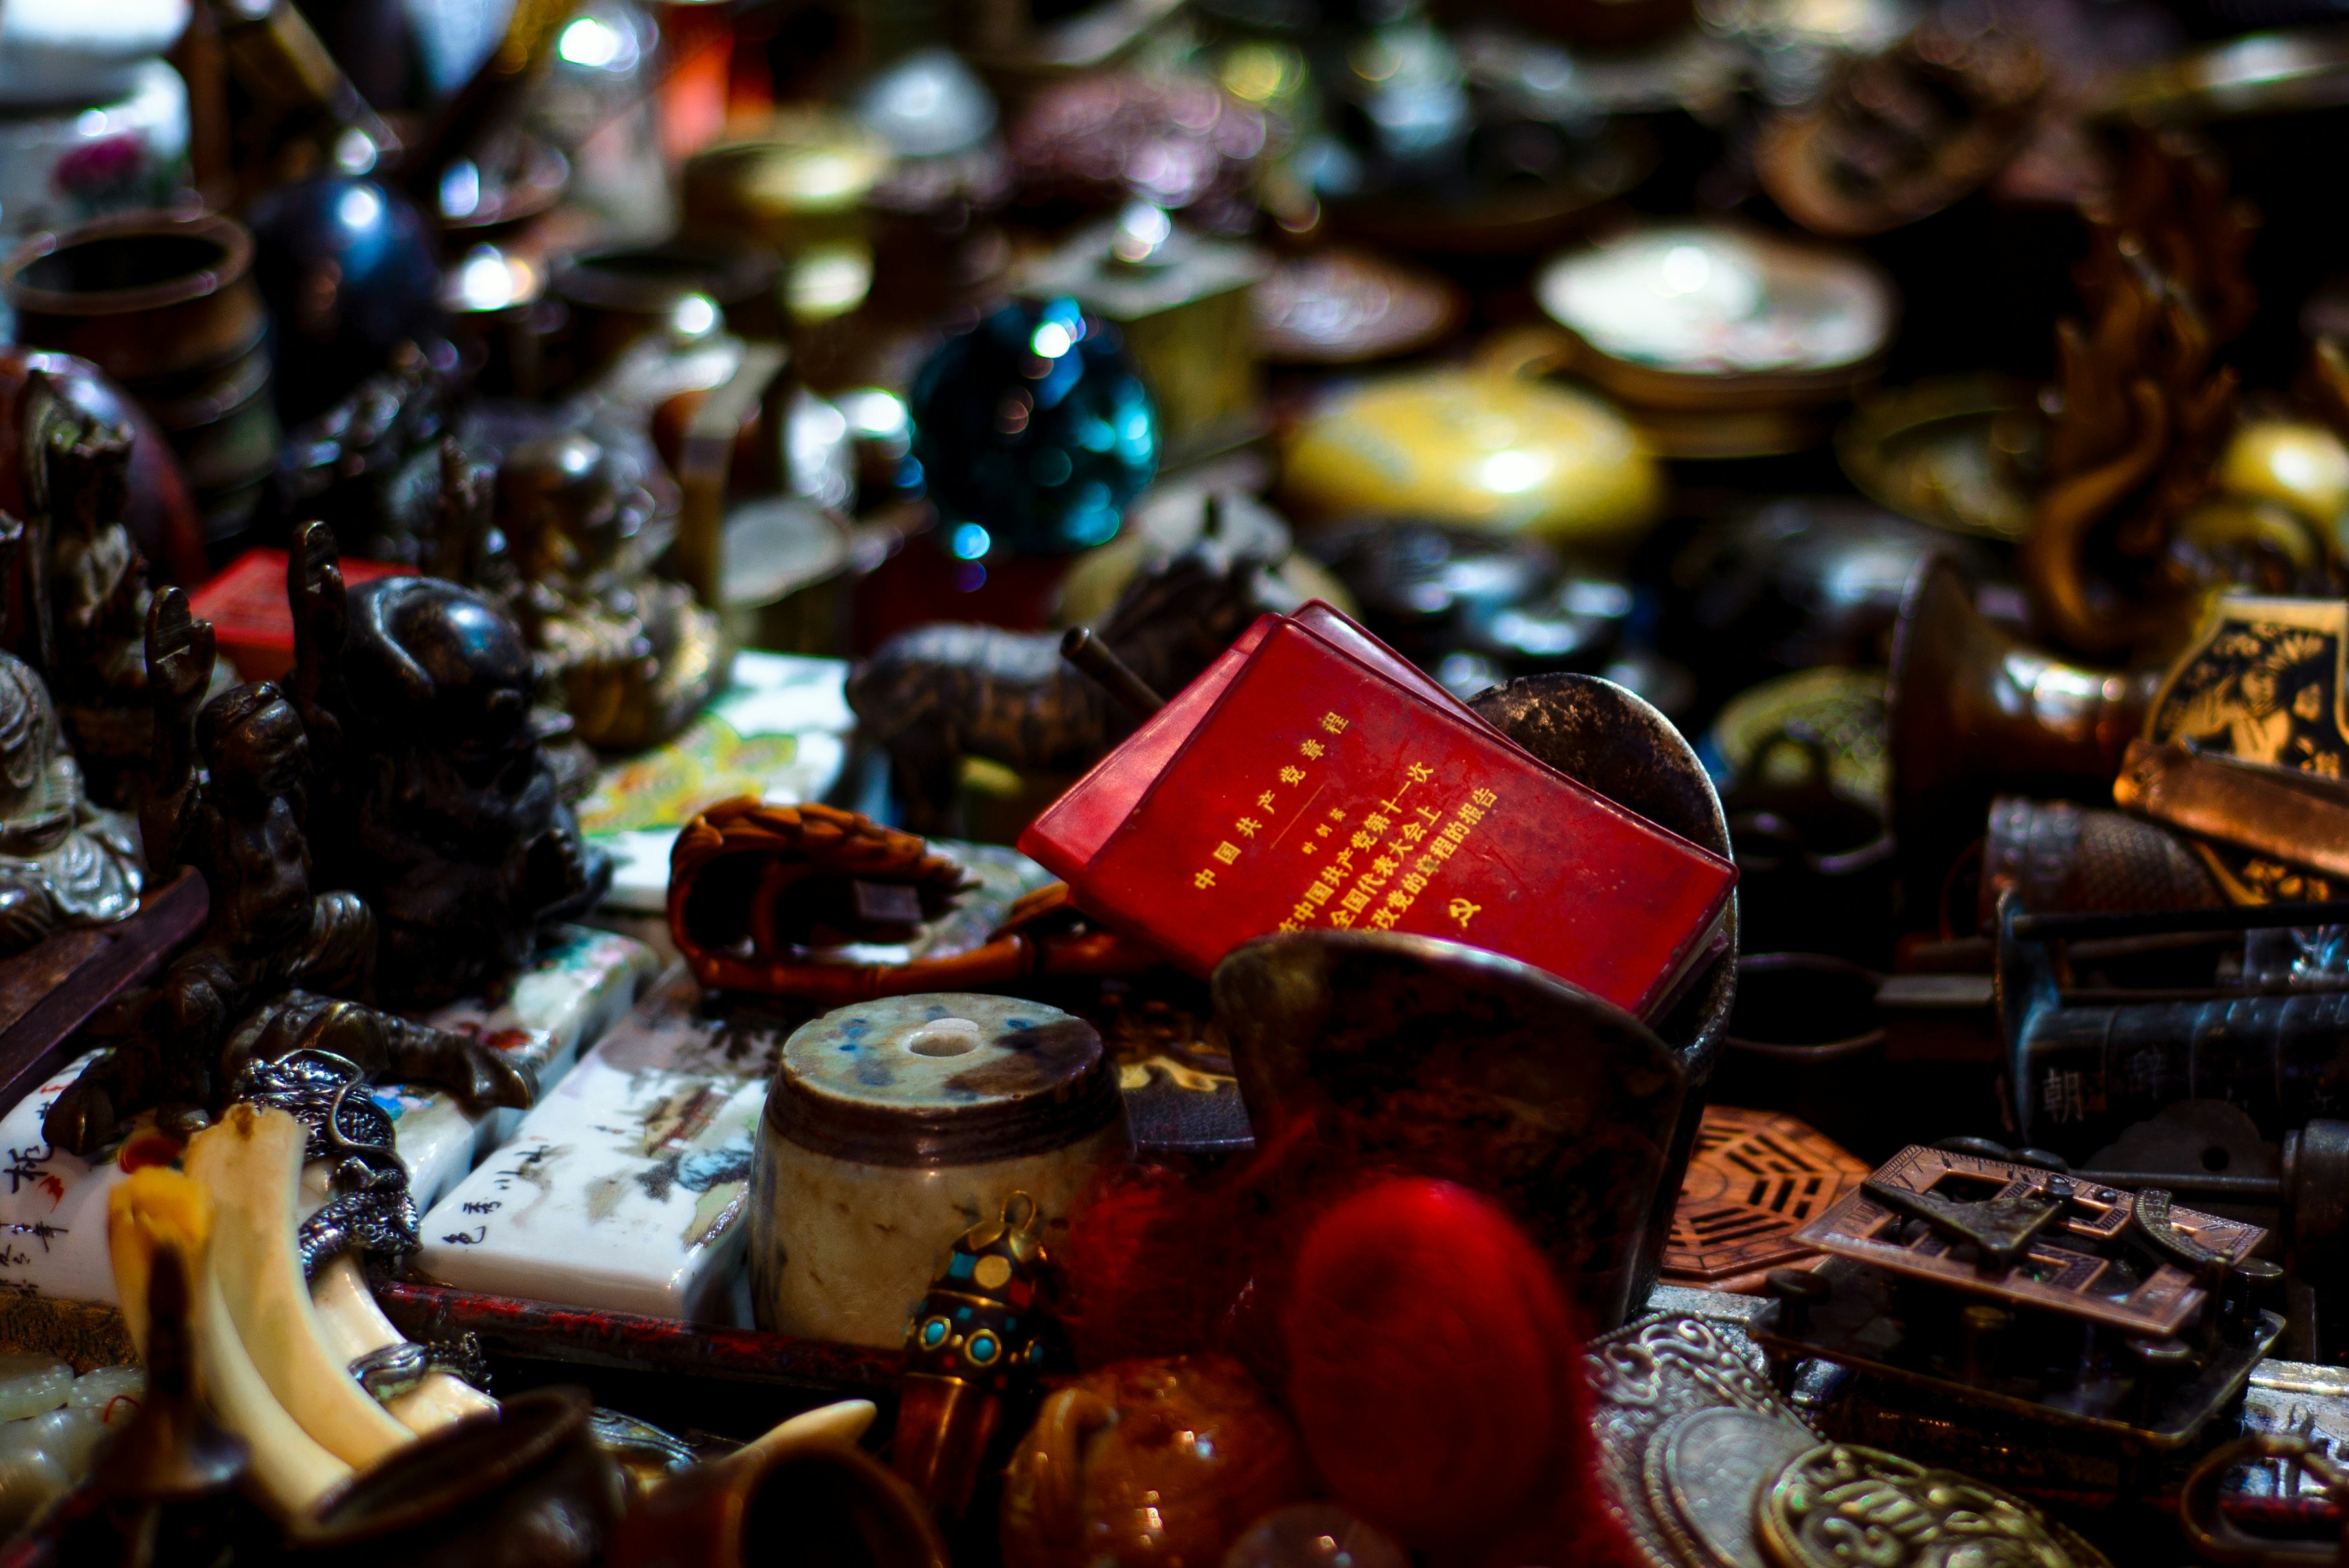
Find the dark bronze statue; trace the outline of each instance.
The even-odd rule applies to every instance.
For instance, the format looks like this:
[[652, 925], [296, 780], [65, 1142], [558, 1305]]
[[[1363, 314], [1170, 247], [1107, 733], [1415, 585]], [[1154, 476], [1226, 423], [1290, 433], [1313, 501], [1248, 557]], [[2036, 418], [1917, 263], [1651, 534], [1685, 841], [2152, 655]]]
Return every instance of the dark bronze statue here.
[[[963, 756], [985, 757], [1018, 770], [1075, 770], [1090, 766], [1134, 727], [1135, 721], [1102, 686], [1061, 659], [1060, 633], [1027, 634], [947, 622], [916, 628], [890, 638], [852, 672], [845, 693], [864, 737], [888, 754], [908, 830], [933, 834], [946, 830]], [[1196, 676], [1262, 612], [1293, 606], [1293, 595], [1284, 598], [1260, 558], [1227, 552], [1210, 538], [1128, 585], [1097, 635], [1153, 692], [1168, 698]]]
[[43, 454], [48, 524], [28, 556], [35, 647], [93, 795], [108, 805], [127, 806], [151, 745], [153, 716], [148, 695], [142, 641], [150, 597], [146, 564], [123, 520], [129, 500], [131, 436], [127, 428], [83, 416], [54, 421], [47, 433]]
[[313, 523], [297, 534], [288, 573], [295, 610], [296, 660], [293, 700], [317, 750], [322, 788], [316, 839], [323, 879], [364, 899], [380, 924], [377, 992], [388, 1005], [411, 1009], [496, 991], [532, 959], [542, 927], [589, 910], [609, 883], [609, 860], [586, 845], [541, 745], [554, 721], [532, 707], [540, 668], [512, 622], [483, 595], [444, 580], [408, 576], [377, 579], [346, 598], [330, 531]]
[[645, 414], [589, 399], [556, 410], [508, 405], [476, 410], [458, 428], [447, 377], [411, 346], [289, 442], [274, 495], [280, 516], [324, 519], [340, 549], [375, 560], [396, 561], [477, 591], [517, 622], [527, 647], [541, 659], [542, 699], [572, 712], [579, 742], [610, 750], [637, 750], [670, 738], [699, 711], [726, 672], [718, 619], [681, 583], [657, 575], [652, 564], [674, 535], [677, 496], [647, 433]]
[[[2196, 518], [2237, 415], [2238, 374], [2218, 356], [2250, 324], [2255, 303], [2243, 263], [2253, 220], [2230, 196], [2213, 160], [2183, 146], [2141, 137], [2106, 208], [2090, 215], [2091, 250], [2075, 274], [2090, 319], [2057, 324], [2059, 412], [2048, 431], [2044, 483], [2015, 561], [2039, 629], [2065, 646], [2095, 659], [2166, 651], [2185, 639], [2199, 614], [2198, 589], [2278, 569], [2251, 537], [2215, 518]], [[2267, 592], [2292, 591], [2291, 583], [2266, 583]]]
[[[193, 947], [172, 963], [157, 985], [124, 995], [91, 1024], [91, 1034], [114, 1043], [49, 1108], [44, 1133], [54, 1146], [87, 1155], [112, 1141], [128, 1114], [150, 1108], [214, 1105], [246, 1058], [308, 1047], [339, 1054], [370, 1073], [391, 1069], [494, 1105], [526, 1106], [535, 1095], [533, 1077], [481, 1041], [414, 1024], [346, 998], [366, 996], [377, 948], [376, 921], [366, 903], [349, 891], [316, 892], [305, 821], [313, 777], [313, 745], [303, 717], [274, 683], [248, 683], [204, 701], [216, 651], [211, 624], [191, 616], [183, 592], [169, 588], [150, 603], [144, 645], [155, 720], [154, 773], [140, 811], [141, 831], [153, 866], [194, 865], [212, 895], [207, 926]], [[337, 599], [340, 582], [328, 554], [322, 573], [295, 578], [308, 600]]]
[[324, 519], [343, 548], [357, 556], [440, 569], [426, 548], [435, 531], [440, 446], [450, 424], [450, 380], [421, 346], [409, 342], [395, 349], [386, 367], [362, 381], [333, 407], [292, 432], [282, 451], [274, 482], [264, 497], [257, 526], [266, 534], [290, 538], [305, 520]]

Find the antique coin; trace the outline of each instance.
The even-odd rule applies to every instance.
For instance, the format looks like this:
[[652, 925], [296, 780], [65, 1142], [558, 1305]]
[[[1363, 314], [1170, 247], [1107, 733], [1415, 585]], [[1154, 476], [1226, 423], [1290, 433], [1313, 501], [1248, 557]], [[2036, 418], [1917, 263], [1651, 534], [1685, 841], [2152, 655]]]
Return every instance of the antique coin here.
[[1814, 1434], [1795, 1421], [1733, 1406], [1696, 1409], [1675, 1418], [1659, 1431], [1645, 1451], [1645, 1479], [1651, 1507], [1664, 1533], [1694, 1568], [1771, 1568], [1756, 1533], [1756, 1506], [1764, 1483], [1775, 1480], [1789, 1462], [1817, 1447]]
[[2107, 1560], [2075, 1534], [2016, 1497], [1953, 1471], [1926, 1468], [1893, 1455], [1854, 1445], [1826, 1444], [1800, 1454], [1781, 1469], [1764, 1491], [1756, 1520], [1766, 1561], [1775, 1568], [2111, 1568]]
[[1687, 1532], [1670, 1522], [1671, 1510], [1658, 1508], [1644, 1482], [1648, 1454], [1678, 1418], [1697, 1411], [1730, 1408], [1798, 1430], [1806, 1451], [1818, 1441], [1769, 1381], [1761, 1355], [1741, 1329], [1729, 1324], [1659, 1311], [1591, 1342], [1582, 1360], [1593, 1397], [1592, 1428], [1599, 1457], [1602, 1504], [1636, 1547], [1637, 1560], [1651, 1568], [1686, 1568], [1707, 1561], [1682, 1541]]

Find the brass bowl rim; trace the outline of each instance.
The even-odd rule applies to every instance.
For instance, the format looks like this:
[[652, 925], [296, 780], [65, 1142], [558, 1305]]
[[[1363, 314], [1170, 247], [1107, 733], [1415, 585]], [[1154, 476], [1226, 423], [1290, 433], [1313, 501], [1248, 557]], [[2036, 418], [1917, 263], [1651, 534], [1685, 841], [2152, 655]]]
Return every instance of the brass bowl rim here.
[[[248, 277], [255, 249], [250, 232], [234, 220], [220, 214], [182, 215], [158, 209], [107, 216], [64, 231], [46, 231], [31, 236], [16, 250], [0, 272], [0, 282], [19, 315], [96, 317], [132, 315], [222, 294]], [[155, 283], [112, 289], [68, 290], [40, 286], [25, 282], [26, 270], [54, 254], [94, 241], [140, 236], [194, 238], [212, 242], [222, 252], [217, 263]]]

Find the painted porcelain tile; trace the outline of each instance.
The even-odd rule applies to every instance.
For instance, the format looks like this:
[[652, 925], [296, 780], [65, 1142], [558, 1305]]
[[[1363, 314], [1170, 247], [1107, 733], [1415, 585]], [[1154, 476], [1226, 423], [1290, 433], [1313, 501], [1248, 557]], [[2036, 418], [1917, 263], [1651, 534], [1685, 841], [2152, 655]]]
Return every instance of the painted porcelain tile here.
[[698, 1016], [699, 990], [680, 965], [585, 1057], [558, 1088], [523, 1117], [520, 1132], [453, 1189], [424, 1217], [419, 1272], [463, 1289], [680, 1318], [723, 1316], [744, 1243], [743, 1209], [756, 1130], [776, 1049], [788, 1030], [751, 1014], [723, 1021]]
[[[112, 1158], [92, 1165], [47, 1146], [39, 1127], [48, 1107], [96, 1055], [73, 1060], [0, 1119], [0, 1293], [111, 1302], [116, 1299], [105, 1233], [106, 1191], [125, 1174]], [[566, 927], [562, 942], [517, 982], [510, 1001], [494, 1010], [460, 1003], [431, 1016], [440, 1026], [480, 1032], [537, 1065], [543, 1079], [561, 1080], [584, 1044], [591, 1043], [626, 1012], [655, 965], [650, 950], [632, 939], [583, 927]], [[493, 1123], [515, 1112], [470, 1113], [443, 1091], [388, 1083], [374, 1089], [377, 1099], [396, 1118], [397, 1146], [409, 1166], [420, 1207], [428, 1204], [493, 1146]]]
[[[432, 1015], [428, 1021], [442, 1028], [481, 1036], [531, 1062], [538, 1070], [542, 1098], [553, 1092], [573, 1066], [581, 1048], [599, 1038], [626, 1015], [658, 966], [653, 950], [632, 938], [585, 927], [567, 926], [558, 944], [517, 981], [506, 1004], [488, 1010], [477, 1003], [457, 1003]], [[449, 1092], [424, 1085], [378, 1085], [375, 1097], [395, 1118], [396, 1146], [410, 1174], [411, 1189], [420, 1210], [429, 1207], [492, 1150], [514, 1135], [523, 1113], [505, 1109], [471, 1112]]]
[[47, 1295], [115, 1303], [116, 1296], [106, 1238], [107, 1191], [124, 1174], [110, 1159], [94, 1168], [76, 1156], [52, 1150], [42, 1136], [40, 1122], [57, 1095], [77, 1078], [97, 1053], [93, 1052], [69, 1063], [0, 1119], [0, 1157], [5, 1160], [0, 1194], [0, 1291], [23, 1295]]

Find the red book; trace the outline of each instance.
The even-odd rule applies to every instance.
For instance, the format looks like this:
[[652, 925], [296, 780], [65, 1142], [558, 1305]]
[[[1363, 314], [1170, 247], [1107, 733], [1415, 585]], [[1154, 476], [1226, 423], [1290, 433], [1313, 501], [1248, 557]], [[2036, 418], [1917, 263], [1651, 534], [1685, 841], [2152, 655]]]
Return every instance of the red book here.
[[[219, 652], [229, 656], [243, 681], [275, 680], [291, 669], [294, 659], [294, 628], [286, 585], [288, 556], [285, 550], [249, 549], [191, 594], [191, 614], [213, 624]], [[345, 557], [339, 562], [347, 584], [352, 587], [378, 576], [413, 573], [413, 567]]]
[[1659, 1009], [1715, 938], [1736, 876], [1731, 863], [1623, 810], [1533, 758], [1430, 680], [1324, 604], [1292, 617], [1268, 616], [1032, 823], [1019, 847], [1068, 882], [1080, 906], [1155, 944], [1201, 975], [1241, 942], [1278, 930], [1392, 930], [1462, 941], [1533, 963], [1643, 1017]]

